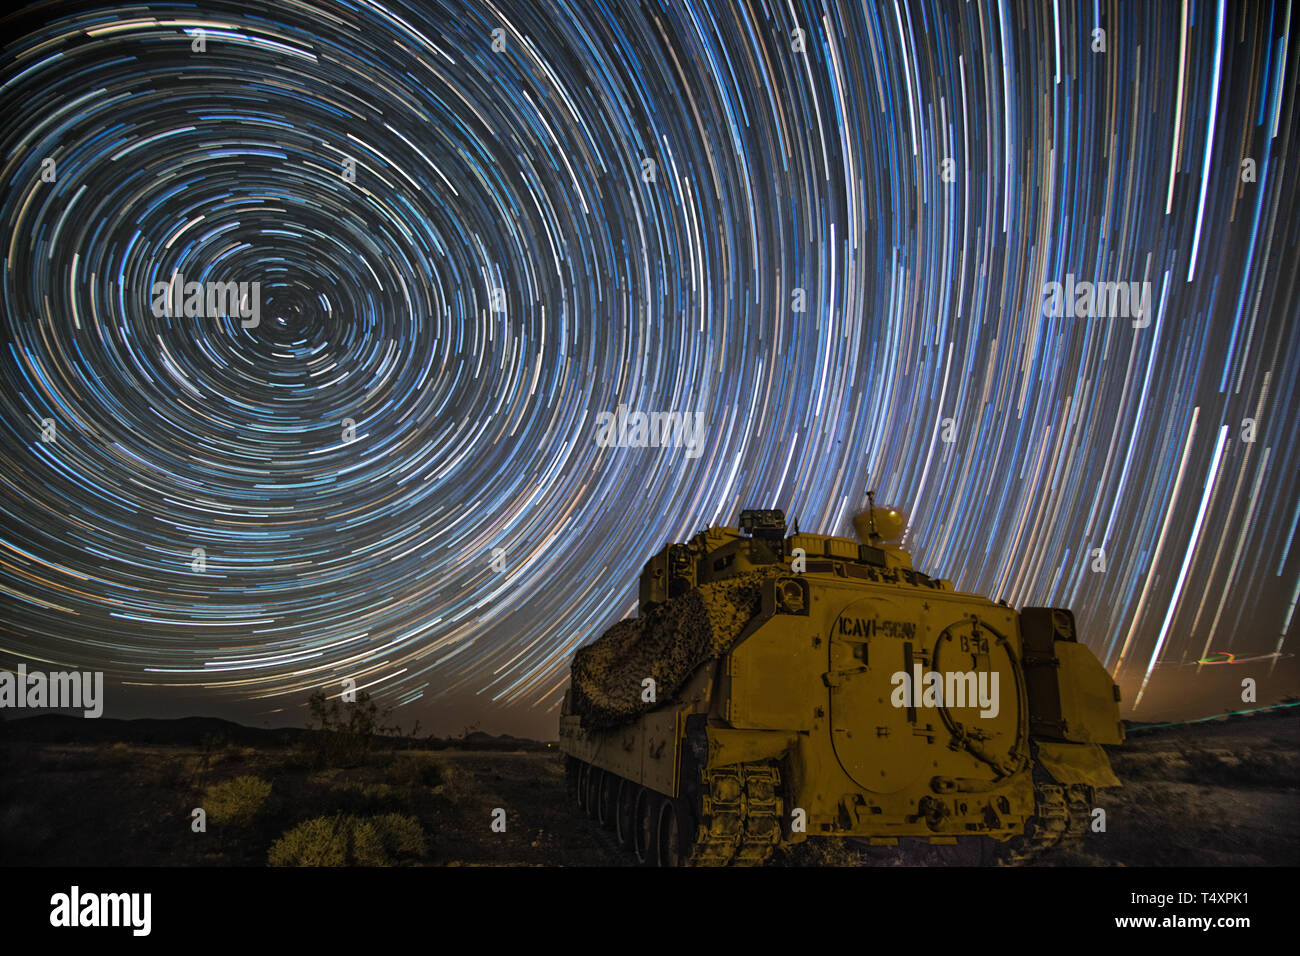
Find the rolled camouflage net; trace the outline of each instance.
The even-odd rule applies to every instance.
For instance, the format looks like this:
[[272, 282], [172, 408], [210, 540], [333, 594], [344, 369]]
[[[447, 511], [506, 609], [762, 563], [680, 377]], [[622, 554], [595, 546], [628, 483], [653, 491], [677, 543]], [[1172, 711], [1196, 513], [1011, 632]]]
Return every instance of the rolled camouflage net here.
[[593, 643], [576, 652], [572, 665], [572, 707], [582, 718], [583, 728], [603, 729], [626, 724], [656, 704], [642, 700], [644, 678], [654, 678], [658, 703], [675, 692], [699, 665], [729, 650], [746, 625], [761, 609], [761, 583], [767, 574], [756, 570], [725, 581], [702, 586], [656, 606], [643, 617], [617, 622]]

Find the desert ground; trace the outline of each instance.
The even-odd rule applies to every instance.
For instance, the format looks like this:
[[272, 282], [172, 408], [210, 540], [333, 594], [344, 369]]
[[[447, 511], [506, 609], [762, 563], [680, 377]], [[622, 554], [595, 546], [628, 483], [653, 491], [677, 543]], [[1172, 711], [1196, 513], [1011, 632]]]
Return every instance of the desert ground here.
[[[284, 735], [266, 738], [208, 730], [200, 743], [156, 742], [167, 735], [124, 733], [134, 741], [77, 741], [67, 733], [14, 721], [0, 730], [0, 864], [87, 866], [421, 865], [426, 866], [631, 866], [635, 859], [617, 848], [613, 836], [570, 804], [561, 754], [552, 746], [479, 735], [439, 749], [417, 749], [378, 744], [359, 753], [323, 755]], [[1169, 727], [1132, 727], [1127, 745], [1112, 750], [1112, 763], [1125, 786], [1103, 792], [1097, 802], [1107, 813], [1106, 832], [1088, 834], [1074, 847], [1046, 852], [1033, 865], [1059, 866], [1286, 865], [1300, 864], [1300, 707], [1257, 715]], [[967, 865], [992, 862], [984, 851], [917, 846], [865, 849], [839, 842], [809, 843], [776, 855], [774, 865]], [[195, 809], [202, 807], [206, 828], [196, 833]]]

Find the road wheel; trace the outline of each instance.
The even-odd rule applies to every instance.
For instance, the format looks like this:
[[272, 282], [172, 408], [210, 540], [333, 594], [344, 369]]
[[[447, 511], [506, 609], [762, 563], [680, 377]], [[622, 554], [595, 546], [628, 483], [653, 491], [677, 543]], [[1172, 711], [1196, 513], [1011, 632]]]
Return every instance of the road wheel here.
[[658, 865], [658, 842], [656, 838], [659, 796], [649, 789], [642, 787], [638, 792], [635, 803], [635, 818], [636, 822], [634, 848], [637, 859], [642, 865], [653, 866]]
[[588, 778], [591, 770], [590, 765], [579, 761], [576, 782], [576, 802], [579, 809], [585, 811], [587, 805], [586, 796], [587, 798]]
[[598, 808], [601, 783], [604, 773], [601, 769], [592, 766], [589, 771], [586, 792], [586, 810], [588, 817], [594, 820], [598, 818]]
[[618, 788], [621, 778], [614, 774], [607, 772], [603, 772], [598, 793], [597, 814], [599, 823], [608, 829], [614, 829], [615, 803]]
[[657, 824], [657, 840], [659, 852], [658, 865], [666, 867], [676, 867], [684, 865], [686, 855], [683, 849], [682, 817], [674, 800], [664, 799], [661, 803]]
[[636, 801], [638, 786], [625, 779], [621, 779], [617, 791], [615, 813], [615, 834], [621, 848], [629, 851], [634, 850], [635, 844]]
[[572, 756], [566, 756], [565, 763], [566, 790], [571, 801], [577, 802], [579, 790], [578, 786], [581, 764], [577, 759]]

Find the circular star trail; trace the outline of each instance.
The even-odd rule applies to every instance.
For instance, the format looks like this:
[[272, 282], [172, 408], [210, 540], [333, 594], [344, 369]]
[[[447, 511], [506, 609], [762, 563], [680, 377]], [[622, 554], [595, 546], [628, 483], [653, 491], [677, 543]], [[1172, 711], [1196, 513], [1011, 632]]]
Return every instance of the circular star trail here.
[[[112, 695], [185, 688], [196, 702], [253, 701], [262, 712], [293, 711], [310, 691], [349, 679], [414, 714], [440, 700], [471, 699], [475, 716], [525, 712], [539, 735], [550, 728], [573, 650], [636, 607], [636, 574], [652, 551], [750, 507], [783, 507], [803, 530], [845, 534], [868, 489], [907, 510], [917, 566], [1011, 603], [1073, 606], [1088, 644], [1120, 675], [1143, 677], [1159, 661], [1284, 651], [1296, 599], [1298, 501], [1297, 54], [1288, 4], [672, 3], [399, 4], [386, 2], [144, 3], [124, 7], [48, 4], [8, 17], [0, 62], [3, 288], [0, 664], [105, 670]], [[598, 444], [597, 417], [619, 408], [702, 416], [700, 452]], [[1043, 292], [1052, 283], [1146, 283], [1150, 306], [1139, 316], [1053, 314]], [[156, 285], [248, 283], [257, 311], [160, 309]]]

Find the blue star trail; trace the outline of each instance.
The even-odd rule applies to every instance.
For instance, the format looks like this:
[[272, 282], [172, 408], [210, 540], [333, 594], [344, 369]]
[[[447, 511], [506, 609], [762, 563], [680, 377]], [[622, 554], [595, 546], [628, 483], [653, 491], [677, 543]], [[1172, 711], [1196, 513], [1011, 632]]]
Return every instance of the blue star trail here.
[[[260, 713], [297, 713], [307, 694], [349, 677], [407, 715], [449, 699], [472, 700], [472, 720], [522, 713], [539, 734], [552, 727], [572, 651], [636, 608], [636, 573], [653, 550], [753, 507], [781, 507], [806, 531], [846, 534], [868, 491], [907, 510], [916, 566], [1010, 603], [1072, 606], [1084, 639], [1119, 677], [1142, 682], [1160, 663], [1289, 653], [1300, 572], [1295, 542], [1300, 505], [1300, 257], [1297, 250], [1297, 57], [1291, 3], [724, 2], [425, 4], [359, 2], [141, 3], [126, 7], [49, 3], [7, 16], [0, 60], [4, 351], [0, 358], [0, 664], [104, 670], [113, 696], [184, 690], [199, 710], [250, 701]], [[617, 408], [703, 415], [703, 450], [598, 445], [596, 417]], [[259, 282], [259, 321], [232, 314], [154, 314], [152, 288], [178, 274], [195, 283]], [[1098, 316], [1044, 308], [1044, 288], [1082, 282], [1147, 284], [1145, 314]]]

